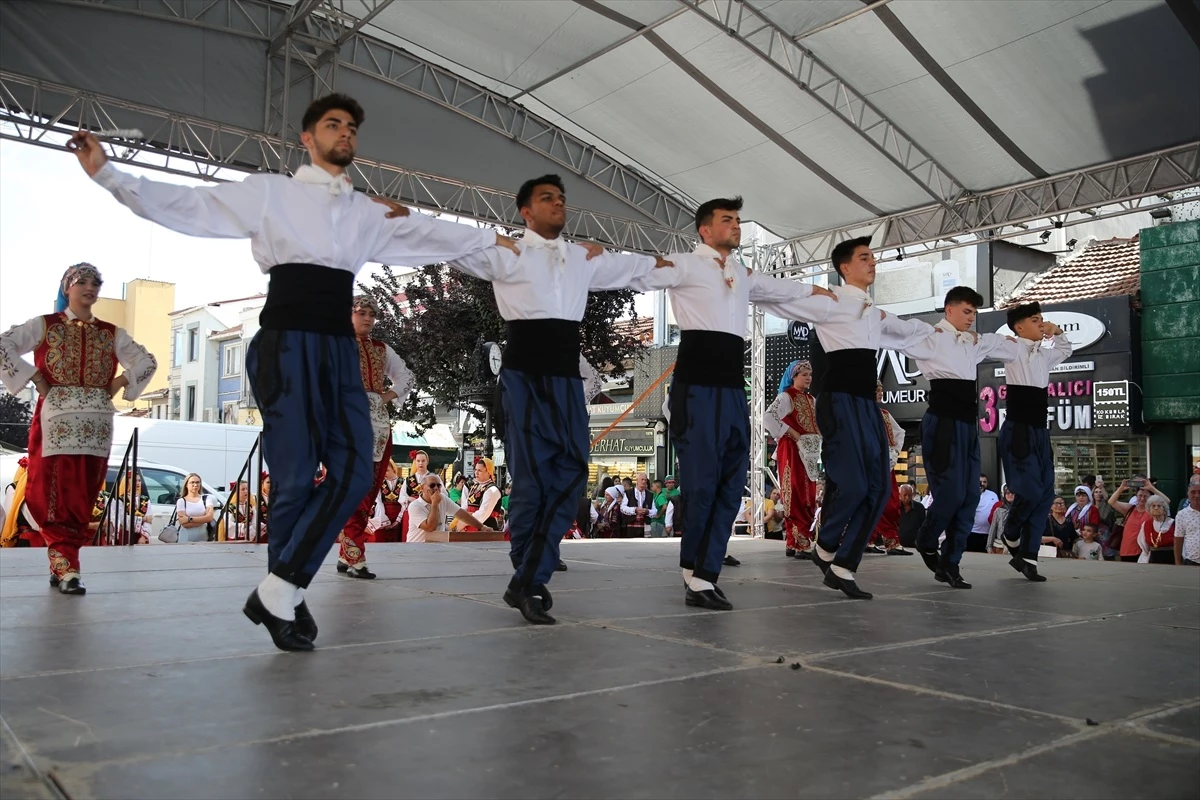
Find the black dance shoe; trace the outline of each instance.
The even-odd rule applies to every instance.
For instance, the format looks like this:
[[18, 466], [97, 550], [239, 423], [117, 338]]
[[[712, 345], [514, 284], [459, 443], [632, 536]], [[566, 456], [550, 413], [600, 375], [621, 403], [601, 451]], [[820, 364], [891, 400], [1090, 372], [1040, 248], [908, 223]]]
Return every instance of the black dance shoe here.
[[812, 556], [810, 551], [801, 551], [797, 550], [799, 551], [795, 551], [794, 558], [798, 560], [811, 560]]
[[307, 606], [306, 601], [303, 601], [295, 607], [295, 630], [301, 636], [315, 642], [318, 632], [318, 628], [314, 618]]
[[732, 610], [733, 606], [715, 587], [711, 590], [695, 591], [689, 587], [685, 591], [685, 605], [692, 607], [698, 607], [710, 610]]
[[337, 572], [342, 574], [346, 573], [350, 569], [349, 565], [339, 559], [336, 563], [336, 568]]
[[376, 578], [376, 574], [369, 570], [369, 569], [365, 564], [360, 567], [349, 567], [345, 573], [348, 577], [359, 579], [371, 580]]
[[828, 574], [830, 567], [830, 562], [827, 562], [822, 559], [816, 549], [813, 549], [810, 553], [810, 557], [813, 563], [816, 564], [823, 574]]
[[83, 595], [87, 592], [80, 578], [76, 577], [68, 580], [59, 582], [58, 587], [60, 593], [71, 595]]
[[1036, 565], [1026, 562], [1022, 559], [1022, 566], [1020, 570], [1026, 579], [1032, 582], [1044, 582], [1048, 579], [1039, 573]]
[[913, 552], [902, 547], [887, 550], [887, 555], [892, 556], [911, 556]]
[[1018, 554], [1013, 554], [1012, 558], [1010, 559], [1009, 564], [1014, 570], [1022, 574], [1024, 574], [1026, 563]]
[[560, 560], [556, 567], [556, 571], [568, 571], [568, 566], [564, 562]]
[[935, 573], [935, 578], [941, 567], [941, 558], [940, 553], [936, 550], [923, 550], [918, 548], [917, 552], [921, 557], [924, 563], [930, 571]]
[[741, 561], [737, 559], [731, 555], [726, 555], [723, 561], [723, 566], [736, 567], [741, 565]]
[[49, 584], [51, 588], [58, 588], [60, 584], [60, 580], [58, 576], [52, 574], [49, 578]]
[[796, 557], [797, 553], [798, 552], [791, 548], [785, 548], [785, 556], [788, 558], [792, 558]]
[[830, 571], [825, 573], [824, 584], [828, 587], [842, 591], [848, 597], [852, 599], [864, 599], [868, 600], [873, 598], [873, 594], [860, 589], [853, 579], [844, 579]]
[[504, 595], [504, 600], [509, 606], [520, 610], [525, 619], [532, 624], [539, 625], [549, 625], [556, 624], [556, 620], [546, 612], [542, 597], [534, 595], [522, 593], [509, 588]]
[[871, 545], [866, 548], [865, 552], [874, 554], [883, 555], [887, 552], [882, 546], [876, 545]]
[[943, 569], [944, 573], [947, 577], [946, 581], [951, 588], [965, 590], [971, 589], [973, 585], [963, 579], [960, 572], [960, 568], [956, 565], [948, 565]]
[[285, 651], [310, 651], [314, 649], [313, 641], [299, 634], [295, 621], [282, 620], [271, 613], [264, 607], [256, 588], [248, 598], [243, 609], [244, 614], [256, 625], [262, 625], [266, 627], [276, 647]]

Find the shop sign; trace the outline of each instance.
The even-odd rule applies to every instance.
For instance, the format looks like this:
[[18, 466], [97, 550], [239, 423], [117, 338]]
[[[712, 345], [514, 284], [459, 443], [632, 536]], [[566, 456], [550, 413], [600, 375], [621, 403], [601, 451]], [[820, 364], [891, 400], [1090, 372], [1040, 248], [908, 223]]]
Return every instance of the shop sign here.
[[[652, 455], [656, 452], [653, 429], [623, 429], [619, 428], [610, 432], [590, 449], [592, 455]], [[597, 436], [603, 429], [591, 430], [591, 438]]]

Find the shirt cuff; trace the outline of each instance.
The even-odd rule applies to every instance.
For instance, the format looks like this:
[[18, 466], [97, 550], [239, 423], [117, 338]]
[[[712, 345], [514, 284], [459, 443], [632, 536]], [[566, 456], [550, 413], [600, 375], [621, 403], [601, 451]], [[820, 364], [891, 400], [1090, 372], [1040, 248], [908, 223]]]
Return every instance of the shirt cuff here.
[[91, 179], [110, 192], [118, 188], [121, 184], [121, 173], [113, 165], [111, 161], [107, 161], [103, 166]]

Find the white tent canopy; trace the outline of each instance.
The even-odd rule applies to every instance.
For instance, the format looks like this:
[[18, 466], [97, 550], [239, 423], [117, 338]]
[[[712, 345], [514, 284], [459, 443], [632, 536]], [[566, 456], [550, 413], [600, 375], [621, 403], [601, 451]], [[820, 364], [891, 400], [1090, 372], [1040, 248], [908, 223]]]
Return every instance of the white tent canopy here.
[[[744, 195], [747, 215], [781, 237], [805, 237], [917, 210], [935, 214], [939, 236], [1063, 208], [1158, 194], [1197, 182], [1200, 133], [1200, 14], [1193, 3], [1156, 0], [704, 0], [300, 0], [294, 3], [240, 0], [8, 0], [0, 5], [0, 79], [6, 119], [57, 118], [59, 122], [141, 127], [148, 135], [147, 148], [183, 148], [196, 159], [254, 169], [293, 167], [300, 155], [279, 143], [281, 131], [293, 142], [304, 104], [333, 88], [355, 94], [367, 108], [359, 183], [419, 204], [489, 220], [516, 222], [510, 196], [523, 179], [546, 172], [563, 173], [576, 214], [574, 232], [645, 250], [679, 246], [695, 204], [713, 196]], [[1080, 181], [1069, 199], [1051, 177], [1123, 159], [1138, 159], [1172, 149], [1168, 159], [1151, 162], [1149, 174]], [[1030, 184], [1031, 208], [977, 209], [971, 198], [1018, 184]], [[889, 239], [903, 243], [920, 237], [898, 221]]]

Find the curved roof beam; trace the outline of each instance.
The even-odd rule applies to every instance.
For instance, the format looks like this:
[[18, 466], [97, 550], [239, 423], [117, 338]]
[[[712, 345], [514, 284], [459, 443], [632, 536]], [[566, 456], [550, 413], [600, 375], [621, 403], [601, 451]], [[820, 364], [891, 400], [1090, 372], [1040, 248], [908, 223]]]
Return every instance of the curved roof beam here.
[[[62, 5], [84, 5], [115, 13], [133, 13], [264, 40], [265, 49], [277, 43], [280, 51], [271, 58], [273, 62], [291, 61], [287, 68], [309, 70], [318, 83], [333, 83], [330, 79], [338, 69], [351, 69], [448, 109], [556, 163], [627, 205], [632, 211], [659, 226], [682, 230], [693, 225], [693, 209], [646, 175], [609, 157], [598, 149], [504, 97], [398, 47], [366, 36], [358, 29], [388, 4], [383, 0], [365, 3], [361, 18], [342, 11], [342, 0], [305, 0], [291, 7], [264, 0], [237, 0], [229, 3], [197, 2], [175, 3], [168, 0], [141, 0], [133, 7], [122, 0], [51, 0]], [[276, 109], [266, 108], [263, 133], [278, 133]], [[286, 86], [297, 84], [297, 77], [280, 68]]]
[[874, 13], [893, 36], [995, 143], [999, 146], [1018, 164], [1033, 177], [1042, 178], [1048, 177], [1048, 172], [1038, 164], [1004, 133], [1000, 128], [958, 84], [906, 27], [890, 8], [879, 6], [873, 8]]
[[[141, 129], [144, 139], [110, 141], [111, 159], [204, 180], [222, 180], [222, 170], [294, 172], [304, 161], [306, 151], [295, 141], [281, 145], [277, 137], [58, 84], [0, 71], [0, 138], [61, 150], [60, 139], [80, 127], [95, 129]], [[359, 156], [350, 171], [356, 186], [422, 208], [508, 227], [524, 227], [511, 192], [469, 183]], [[690, 251], [693, 239], [686, 232], [573, 207], [564, 232], [568, 237], [600, 241], [625, 250], [662, 253]]]
[[812, 266], [828, 263], [834, 246], [845, 239], [870, 235], [877, 250], [911, 248], [918, 252], [931, 252], [1068, 225], [1074, 222], [1112, 217], [1195, 200], [1191, 195], [1179, 195], [1178, 191], [1200, 185], [1200, 141], [1151, 153], [1072, 171], [1042, 179], [965, 197], [956, 202], [953, 216], [940, 206], [934, 205], [793, 238], [758, 248], [766, 272], [791, 274]]
[[595, 0], [574, 0], [581, 6], [629, 28], [643, 37], [685, 73], [722, 103], [782, 150], [834, 189], [859, 206], [873, 214], [882, 215], [883, 211], [855, 192], [810, 158], [777, 131], [756, 115], [694, 66], [687, 58], [672, 47], [656, 33], [629, 17], [605, 6]]
[[739, 42], [794, 83], [798, 88], [840, 119], [917, 184], [936, 202], [948, 210], [967, 191], [958, 180], [868, 100], [822, 62], [809, 50], [796, 42], [791, 35], [763, 13], [744, 0], [677, 0], [701, 17]]

